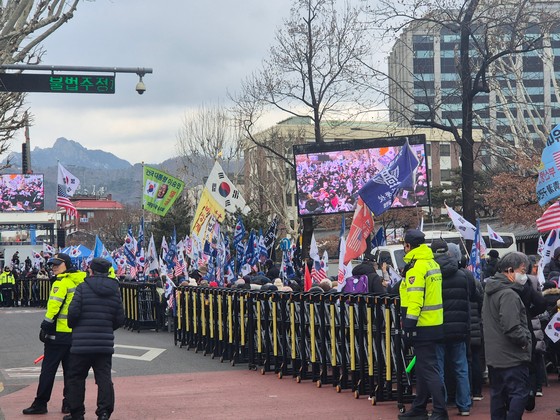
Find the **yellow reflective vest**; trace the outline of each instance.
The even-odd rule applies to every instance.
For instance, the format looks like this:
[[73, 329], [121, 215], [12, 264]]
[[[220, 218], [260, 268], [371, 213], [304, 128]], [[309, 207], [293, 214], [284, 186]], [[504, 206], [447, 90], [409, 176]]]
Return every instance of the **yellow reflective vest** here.
[[432, 251], [425, 243], [411, 250], [405, 255], [404, 260], [410, 267], [400, 285], [399, 292], [402, 308], [406, 309], [403, 321], [403, 325], [413, 326], [417, 332], [416, 341], [442, 340], [443, 336], [443, 319], [442, 284], [442, 277], [439, 265], [435, 262]]
[[0, 275], [0, 285], [4, 285], [6, 284], [14, 286], [15, 284], [15, 278], [11, 271], [2, 271]]
[[86, 278], [86, 273], [79, 271], [68, 271], [56, 276], [55, 280], [52, 285], [47, 306], [47, 310], [45, 316], [45, 321], [53, 323], [56, 316], [56, 332], [67, 333], [71, 333], [72, 329], [68, 325], [67, 321], [68, 309], [76, 288]]

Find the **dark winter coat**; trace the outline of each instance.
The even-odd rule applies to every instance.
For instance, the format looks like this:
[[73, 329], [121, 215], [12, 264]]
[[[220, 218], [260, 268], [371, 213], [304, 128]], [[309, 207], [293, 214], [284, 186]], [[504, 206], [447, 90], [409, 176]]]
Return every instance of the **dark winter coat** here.
[[546, 311], [547, 311], [550, 319], [558, 310], [557, 306], [557, 302], [560, 298], [560, 289], [556, 288], [546, 289], [542, 292], [546, 307]]
[[546, 311], [546, 304], [542, 293], [538, 291], [537, 286], [538, 282], [535, 276], [529, 276], [528, 280], [520, 291], [518, 291], [525, 307], [528, 319], [528, 328], [531, 333], [533, 350], [536, 347], [538, 340], [542, 341], [544, 338], [540, 329], [540, 321], [533, 323], [532, 319], [539, 316], [541, 314]]
[[483, 277], [486, 278], [493, 276], [497, 271], [497, 267], [499, 260], [498, 258], [489, 258], [486, 263], [484, 269], [483, 273]]
[[114, 353], [114, 331], [124, 324], [124, 313], [122, 301], [117, 281], [111, 278], [98, 275], [87, 278], [77, 287], [68, 312], [68, 323], [73, 329], [71, 353], [84, 354], [100, 353], [109, 354]]
[[543, 269], [543, 273], [545, 280], [548, 280], [548, 277], [550, 273], [556, 271], [556, 272], [560, 272], [560, 260], [559, 262], [556, 258], [552, 258], [549, 263], [545, 264], [544, 268]]
[[276, 280], [275, 279], [280, 277], [280, 272], [279, 268], [274, 265], [266, 272], [266, 277], [272, 281]]
[[388, 293], [386, 289], [382, 284], [382, 280], [380, 276], [376, 272], [372, 262], [366, 260], [353, 268], [352, 273], [353, 276], [357, 276], [366, 275], [368, 279], [368, 293], [379, 294], [383, 294]]
[[[471, 291], [470, 310], [470, 319], [471, 323], [470, 336], [470, 346], [482, 346], [482, 335], [483, 337], [482, 328], [481, 315], [484, 291], [481, 282], [475, 280], [471, 272], [463, 268], [468, 277], [470, 275], [470, 284], [474, 286]], [[474, 294], [472, 293], [474, 289]]]
[[522, 286], [509, 280], [503, 273], [497, 273], [487, 280], [482, 311], [482, 318], [484, 329], [484, 346], [487, 365], [496, 368], [508, 368], [522, 365], [531, 362], [531, 334], [528, 327], [528, 320], [525, 307], [519, 295]]
[[444, 323], [444, 336], [446, 342], [459, 342], [467, 340], [470, 328], [470, 318], [469, 289], [468, 278], [464, 271], [459, 269], [458, 261], [453, 257], [447, 254], [435, 254], [434, 259], [440, 266], [442, 277], [442, 292]]

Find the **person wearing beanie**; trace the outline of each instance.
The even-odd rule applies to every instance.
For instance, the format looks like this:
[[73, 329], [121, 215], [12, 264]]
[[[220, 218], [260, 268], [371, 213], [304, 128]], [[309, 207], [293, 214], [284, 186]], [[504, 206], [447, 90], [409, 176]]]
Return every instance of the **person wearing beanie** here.
[[109, 271], [112, 264], [104, 258], [93, 258], [88, 270], [89, 276], [77, 287], [68, 311], [68, 323], [73, 329], [70, 363], [70, 372], [68, 382], [69, 391], [68, 398], [70, 413], [63, 420], [83, 419], [85, 412], [85, 385], [89, 370], [93, 369], [95, 379], [98, 389], [96, 414], [98, 419], [108, 420], [114, 410], [115, 398], [114, 389], [111, 377], [112, 361], [112, 356], [114, 352], [114, 331], [124, 325], [125, 317], [119, 286], [115, 280], [109, 277]]
[[404, 277], [399, 287], [405, 344], [409, 346], [414, 346], [414, 352], [417, 360], [415, 370], [417, 382], [416, 387], [416, 396], [412, 404], [411, 410], [399, 415], [399, 420], [428, 420], [427, 405], [431, 395], [433, 409], [431, 420], [445, 420], [449, 418], [446, 406], [443, 374], [437, 355], [443, 353], [442, 343], [444, 336], [443, 320], [442, 277], [439, 265], [434, 259], [433, 252], [425, 243], [425, 234], [418, 229], [409, 229], [404, 236]]
[[491, 250], [488, 252], [488, 256], [484, 269], [483, 274], [483, 278], [485, 279], [491, 277], [496, 273], [499, 260], [499, 255], [497, 251], [495, 250]]

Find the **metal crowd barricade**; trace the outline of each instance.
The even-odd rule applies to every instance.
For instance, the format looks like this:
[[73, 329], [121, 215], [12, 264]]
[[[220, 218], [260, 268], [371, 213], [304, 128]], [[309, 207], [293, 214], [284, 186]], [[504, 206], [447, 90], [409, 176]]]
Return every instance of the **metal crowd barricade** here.
[[339, 392], [350, 390], [356, 399], [366, 394], [374, 405], [379, 401], [396, 401], [400, 410], [404, 410], [404, 403], [413, 400], [414, 375], [406, 373], [405, 368], [412, 358], [409, 350], [403, 347], [400, 331], [400, 310], [398, 298], [394, 296], [332, 293], [270, 292], [217, 288], [206, 288], [187, 286], [176, 290], [177, 311], [176, 330], [174, 334], [175, 344], [219, 358], [220, 362], [228, 361], [232, 364], [247, 363], [250, 370], [259, 370], [263, 375], [272, 371], [280, 378], [291, 375], [297, 383], [310, 379], [319, 387], [329, 383]]
[[125, 282], [120, 284], [121, 295], [125, 314], [125, 323], [124, 327], [134, 331], [135, 330], [139, 332], [143, 329], [152, 329], [159, 330], [158, 319], [158, 296], [154, 284], [138, 282]]

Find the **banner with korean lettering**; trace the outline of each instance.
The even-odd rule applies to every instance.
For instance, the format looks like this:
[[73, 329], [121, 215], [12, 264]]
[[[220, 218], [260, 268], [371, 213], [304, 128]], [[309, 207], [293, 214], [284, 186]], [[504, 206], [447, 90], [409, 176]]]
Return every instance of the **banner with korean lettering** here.
[[219, 223], [221, 223], [225, 216], [225, 209], [216, 202], [210, 193], [207, 188], [203, 188], [196, 212], [192, 223], [191, 232], [193, 232], [199, 237], [203, 237], [205, 232], [203, 228], [208, 220], [212, 217]]
[[165, 216], [168, 211], [181, 193], [184, 187], [184, 182], [164, 172], [149, 166], [143, 166], [143, 201], [144, 209], [160, 216]]
[[548, 137], [545, 148], [543, 150], [541, 160], [541, 164], [538, 169], [539, 170], [536, 191], [538, 202], [541, 207], [550, 201], [560, 197], [560, 123], [553, 128]]

